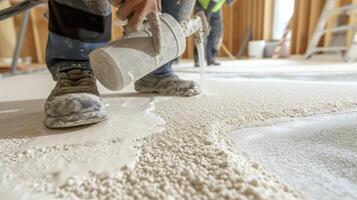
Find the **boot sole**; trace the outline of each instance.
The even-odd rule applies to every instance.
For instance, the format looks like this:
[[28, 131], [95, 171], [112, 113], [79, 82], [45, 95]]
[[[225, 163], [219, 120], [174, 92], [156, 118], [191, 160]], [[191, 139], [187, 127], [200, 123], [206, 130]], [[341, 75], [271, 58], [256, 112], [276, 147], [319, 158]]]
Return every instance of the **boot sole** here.
[[63, 116], [65, 117], [46, 117], [44, 121], [45, 126], [49, 128], [56, 129], [64, 128], [68, 128], [80, 126], [93, 124], [101, 122], [107, 119], [108, 119], [109, 115], [104, 111], [95, 111], [97, 112], [80, 113], [82, 114]]
[[159, 91], [155, 89], [148, 87], [144, 88], [142, 87], [139, 89], [135, 88], [135, 91], [139, 93], [146, 94], [154, 93], [155, 94], [159, 94]]

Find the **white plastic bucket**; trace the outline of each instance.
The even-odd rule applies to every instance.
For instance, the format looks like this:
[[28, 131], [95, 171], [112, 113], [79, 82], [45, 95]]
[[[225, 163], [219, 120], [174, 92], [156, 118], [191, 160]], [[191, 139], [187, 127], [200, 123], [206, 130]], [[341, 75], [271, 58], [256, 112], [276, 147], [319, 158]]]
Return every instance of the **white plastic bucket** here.
[[249, 57], [252, 58], [256, 59], [260, 59], [264, 57], [264, 51], [266, 43], [266, 41], [262, 40], [258, 40], [260, 41], [253, 41], [249, 42], [248, 53]]

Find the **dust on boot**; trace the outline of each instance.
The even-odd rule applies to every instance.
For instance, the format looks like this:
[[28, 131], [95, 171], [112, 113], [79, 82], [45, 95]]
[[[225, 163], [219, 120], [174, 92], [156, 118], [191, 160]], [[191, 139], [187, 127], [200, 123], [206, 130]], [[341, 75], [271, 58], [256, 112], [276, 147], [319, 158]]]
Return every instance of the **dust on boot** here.
[[105, 106], [102, 99], [100, 97], [97, 89], [96, 80], [93, 75], [91, 70], [85, 69], [75, 68], [75, 63], [72, 69], [64, 71], [60, 71], [56, 77], [57, 83], [47, 100], [45, 104], [45, 111], [46, 117], [44, 122], [47, 127], [52, 128], [61, 128], [72, 127], [96, 123], [104, 120], [108, 118], [108, 114], [105, 110]]
[[135, 85], [135, 89], [137, 92], [144, 93], [158, 93], [164, 95], [180, 96], [189, 97], [197, 95], [201, 93], [200, 87], [197, 83], [193, 81], [189, 81], [180, 79], [177, 75], [173, 74], [167, 75], [155, 75], [149, 74], [136, 82]]

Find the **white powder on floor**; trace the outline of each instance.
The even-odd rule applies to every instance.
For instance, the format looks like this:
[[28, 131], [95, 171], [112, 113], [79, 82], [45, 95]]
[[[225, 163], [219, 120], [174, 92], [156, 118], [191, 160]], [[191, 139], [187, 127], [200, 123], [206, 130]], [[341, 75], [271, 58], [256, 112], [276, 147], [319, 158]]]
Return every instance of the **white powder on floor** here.
[[[111, 159], [115, 160], [120, 158], [122, 152], [115, 152], [115, 148], [121, 148], [109, 137], [97, 142], [93, 136], [93, 141], [85, 145], [63, 146], [54, 141], [54, 145], [45, 145], [38, 150], [30, 151], [21, 156], [5, 156], [8, 161], [4, 162], [4, 156], [1, 157], [0, 174], [8, 172], [15, 177], [15, 181], [21, 178], [23, 186], [21, 191], [30, 191], [55, 197], [71, 199], [187, 199], [303, 199], [308, 198], [302, 192], [287, 185], [278, 178], [270, 175], [257, 163], [247, 156], [241, 149], [237, 149], [227, 134], [240, 128], [279, 118], [286, 118], [308, 116], [321, 113], [352, 110], [357, 108], [357, 86], [350, 85], [314, 84], [279, 82], [229, 81], [231, 82], [207, 81], [207, 90], [210, 95], [191, 98], [171, 98], [156, 102], [154, 112], [166, 121], [165, 129], [162, 133], [149, 136], [144, 138], [140, 147], [140, 155], [133, 169], [125, 168], [115, 172], [99, 173], [97, 169], [98, 165], [87, 166], [81, 170], [77, 169], [76, 173], [88, 170], [92, 171], [84, 180], [74, 175], [67, 179], [63, 185], [56, 186], [50, 173], [45, 172], [45, 166], [51, 164], [52, 160], [59, 156], [63, 158], [63, 166], [73, 165], [84, 167], [79, 163], [87, 161], [81, 159], [84, 154], [90, 158], [97, 157], [99, 165], [102, 160]], [[23, 138], [20, 132], [10, 132], [21, 136], [8, 139], [3, 136], [0, 137], [0, 148], [4, 155], [10, 155], [11, 149], [21, 147]], [[48, 164], [36, 166], [44, 167], [42, 176], [30, 176], [35, 172], [30, 168], [39, 161]], [[104, 123], [100, 130], [95, 127], [88, 127], [86, 131], [92, 133], [92, 129], [96, 130], [95, 135], [108, 131]], [[66, 172], [67, 168], [59, 167], [58, 172]], [[5, 146], [9, 143], [13, 144], [8, 150]], [[2, 127], [6, 117], [0, 119]], [[40, 123], [36, 121], [28, 120], [27, 123]], [[114, 157], [112, 150], [119, 156]], [[99, 147], [90, 150], [94, 145]], [[113, 144], [113, 148], [105, 148]], [[34, 145], [41, 146], [41, 142]], [[40, 133], [45, 135], [49, 133]]]

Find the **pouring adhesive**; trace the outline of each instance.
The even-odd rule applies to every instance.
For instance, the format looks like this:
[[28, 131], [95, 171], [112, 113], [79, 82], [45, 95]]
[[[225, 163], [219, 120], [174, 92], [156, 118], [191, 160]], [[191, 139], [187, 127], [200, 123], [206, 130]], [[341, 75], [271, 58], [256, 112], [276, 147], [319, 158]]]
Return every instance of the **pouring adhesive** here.
[[[91, 65], [96, 78], [107, 88], [114, 91], [118, 91], [134, 81], [136, 81], [167, 63], [181, 56], [184, 52], [186, 48], [186, 37], [193, 35], [197, 38], [202, 38], [199, 40], [202, 44], [203, 38], [209, 34], [209, 26], [203, 13], [199, 13], [199, 14], [180, 23], [176, 21], [173, 17], [167, 14], [162, 14], [160, 17], [163, 36], [163, 49], [158, 55], [154, 46], [150, 27], [146, 24], [142, 31], [135, 32], [125, 36], [118, 40], [112, 42], [101, 48], [94, 50], [89, 56]], [[201, 51], [200, 56], [204, 58], [204, 51]]]

